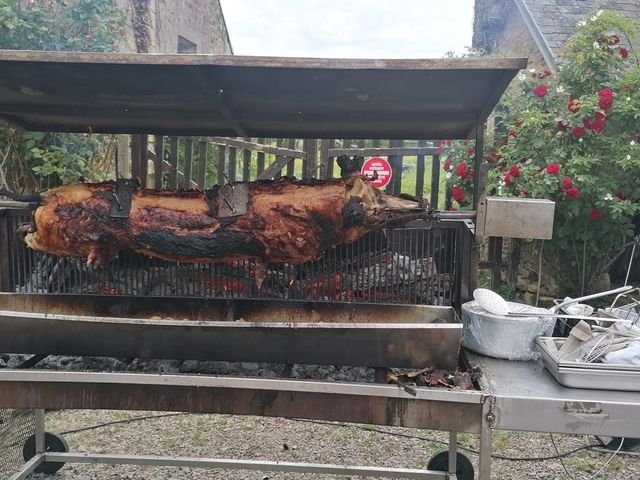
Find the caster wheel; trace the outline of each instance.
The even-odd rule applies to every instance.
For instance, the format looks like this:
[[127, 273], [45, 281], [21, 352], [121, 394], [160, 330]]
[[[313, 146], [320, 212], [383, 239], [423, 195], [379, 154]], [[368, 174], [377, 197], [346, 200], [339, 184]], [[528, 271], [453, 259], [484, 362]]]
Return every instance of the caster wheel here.
[[[457, 455], [457, 463], [456, 474], [458, 480], [474, 480], [474, 469], [470, 460], [464, 455], [458, 452]], [[427, 467], [429, 470], [442, 471], [448, 471], [449, 455], [449, 450], [442, 450], [433, 455], [429, 461]]]
[[[622, 437], [611, 437], [599, 436], [595, 438], [597, 438], [603, 445], [606, 448], [614, 451], [618, 449], [622, 440]], [[636, 438], [625, 438], [622, 444], [621, 450], [626, 451], [632, 449], [640, 444], [640, 439]]]
[[[69, 450], [68, 444], [62, 436], [53, 432], [45, 432], [45, 452], [68, 452]], [[54, 474], [64, 466], [64, 463], [60, 462], [44, 462], [34, 470], [37, 473]], [[31, 435], [25, 442], [23, 446], [23, 457], [26, 462], [35, 456], [35, 435]]]

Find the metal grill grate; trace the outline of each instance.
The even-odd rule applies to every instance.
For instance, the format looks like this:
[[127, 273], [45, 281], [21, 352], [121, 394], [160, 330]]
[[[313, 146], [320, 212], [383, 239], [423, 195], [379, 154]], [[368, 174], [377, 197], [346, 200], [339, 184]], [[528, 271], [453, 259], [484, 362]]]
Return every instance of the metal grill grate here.
[[24, 464], [23, 453], [23, 446], [28, 437], [35, 434], [35, 414], [34, 410], [0, 410], [0, 478], [7, 478], [18, 471]]
[[103, 294], [165, 297], [170, 296], [224, 298], [253, 298], [344, 301], [350, 302], [458, 305], [460, 296], [462, 225], [452, 222], [385, 230], [371, 234], [354, 243], [329, 250], [321, 260], [297, 266], [282, 264], [268, 265], [264, 284], [258, 290], [254, 275], [254, 263], [246, 261], [229, 264], [178, 264], [129, 253], [102, 268], [89, 267], [80, 259], [58, 257], [29, 250], [14, 233], [20, 224], [30, 219], [26, 210], [7, 209], [1, 225], [8, 240], [6, 247], [0, 254], [0, 263], [3, 267], [3, 290], [22, 293]]

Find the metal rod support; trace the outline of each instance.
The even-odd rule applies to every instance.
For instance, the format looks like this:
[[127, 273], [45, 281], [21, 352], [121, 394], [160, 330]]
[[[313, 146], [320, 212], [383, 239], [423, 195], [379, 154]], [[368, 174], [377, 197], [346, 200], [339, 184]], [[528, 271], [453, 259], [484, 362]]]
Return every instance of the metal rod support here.
[[27, 478], [40, 464], [44, 462], [45, 454], [37, 454], [23, 465], [19, 472], [8, 478], [8, 480], [23, 480]]
[[51, 462], [76, 463], [88, 463], [166, 466], [189, 468], [207, 468], [218, 469], [270, 471], [359, 476], [372, 476], [388, 478], [419, 479], [447, 479], [446, 473], [426, 470], [394, 468], [372, 467], [325, 464], [261, 461], [257, 460], [229, 459], [206, 459], [185, 457], [114, 455], [79, 453], [47, 453], [44, 461]]

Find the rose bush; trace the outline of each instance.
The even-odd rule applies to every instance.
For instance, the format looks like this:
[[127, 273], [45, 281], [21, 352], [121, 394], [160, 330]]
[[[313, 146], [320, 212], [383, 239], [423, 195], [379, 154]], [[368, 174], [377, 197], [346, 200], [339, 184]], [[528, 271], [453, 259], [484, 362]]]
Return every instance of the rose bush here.
[[[634, 39], [638, 27], [627, 18], [601, 10], [579, 23], [577, 32], [567, 44], [560, 65], [554, 75], [548, 69], [533, 69], [519, 75], [507, 91], [496, 111], [495, 131], [488, 133], [485, 160], [490, 164], [488, 192], [493, 195], [547, 198], [556, 202], [554, 237], [549, 248], [545, 246], [546, 268], [555, 268], [555, 276], [570, 294], [592, 290], [600, 278], [633, 235], [631, 220], [640, 210], [640, 69], [636, 52], [621, 45], [621, 39]], [[467, 145], [458, 141], [443, 144], [449, 191], [457, 191], [450, 208], [469, 208], [473, 189], [473, 176], [459, 175], [472, 169], [473, 162], [466, 153]]]

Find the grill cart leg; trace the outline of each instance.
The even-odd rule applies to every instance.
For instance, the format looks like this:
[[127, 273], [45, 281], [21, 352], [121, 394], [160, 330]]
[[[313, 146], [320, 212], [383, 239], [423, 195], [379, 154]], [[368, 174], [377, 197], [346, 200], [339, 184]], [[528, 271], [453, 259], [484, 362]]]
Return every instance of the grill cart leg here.
[[457, 466], [457, 432], [451, 431], [453, 432], [449, 432], [449, 438], [448, 461], [448, 471], [450, 480], [456, 480]]
[[483, 406], [483, 414], [480, 434], [479, 457], [479, 480], [489, 480], [491, 477], [491, 464], [492, 442], [492, 424], [495, 419], [494, 413], [492, 411], [492, 401], [486, 401]]
[[470, 460], [464, 455], [457, 451], [457, 432], [449, 432], [449, 448], [438, 452], [430, 459], [427, 466], [428, 470], [441, 471], [446, 471], [448, 480], [474, 480], [474, 470]]
[[31, 470], [37, 473], [54, 474], [64, 465], [64, 462], [44, 462], [47, 452], [68, 452], [68, 445], [63, 437], [56, 433], [45, 431], [45, 412], [42, 408], [35, 411], [35, 434], [29, 437], [25, 442], [23, 448], [23, 456], [27, 464], [23, 470], [13, 478], [16, 480], [21, 479], [26, 477]]

